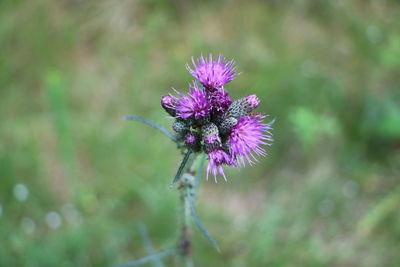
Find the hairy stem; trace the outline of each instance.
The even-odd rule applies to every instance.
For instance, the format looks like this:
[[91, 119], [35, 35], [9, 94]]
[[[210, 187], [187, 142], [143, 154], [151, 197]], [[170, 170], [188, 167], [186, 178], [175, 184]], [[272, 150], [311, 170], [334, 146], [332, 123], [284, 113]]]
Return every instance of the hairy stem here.
[[181, 212], [181, 225], [180, 236], [178, 240], [178, 250], [181, 257], [181, 262], [182, 266], [189, 267], [193, 267], [192, 253], [191, 228], [191, 205], [190, 201], [191, 197], [193, 197], [195, 185], [196, 161], [193, 156], [193, 158], [190, 163], [182, 177], [178, 188], [180, 192]]

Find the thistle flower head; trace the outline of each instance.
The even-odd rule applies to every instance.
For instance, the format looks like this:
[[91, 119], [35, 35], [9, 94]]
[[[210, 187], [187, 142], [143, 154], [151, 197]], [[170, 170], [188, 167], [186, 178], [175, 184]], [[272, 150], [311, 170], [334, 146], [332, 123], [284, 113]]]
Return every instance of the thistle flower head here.
[[223, 113], [228, 109], [232, 102], [230, 96], [227, 91], [225, 91], [223, 87], [218, 89], [214, 91], [208, 93], [208, 102], [209, 100], [211, 106], [214, 113]]
[[219, 136], [217, 134], [213, 134], [215, 135], [206, 136], [204, 139], [205, 144], [214, 144], [218, 142], [219, 140]]
[[245, 98], [247, 100], [245, 101], [248, 106], [249, 109], [253, 110], [258, 107], [258, 106], [260, 102], [260, 101], [256, 95], [254, 94], [252, 95], [250, 95]]
[[225, 150], [219, 149], [214, 149], [208, 153], [208, 158], [209, 162], [207, 168], [207, 174], [206, 179], [208, 180], [209, 173], [211, 173], [214, 177], [215, 182], [217, 182], [217, 178], [218, 174], [223, 176], [225, 181], [227, 181], [227, 179], [222, 166], [224, 164], [231, 166], [235, 166], [234, 162], [229, 154], [224, 151]]
[[211, 106], [207, 100], [207, 96], [205, 91], [198, 88], [194, 83], [190, 88], [189, 94], [187, 95], [182, 94], [176, 91], [180, 97], [177, 101], [176, 112], [177, 116], [183, 119], [188, 119], [186, 118], [194, 117], [194, 119], [198, 119], [206, 117], [210, 112]]
[[185, 140], [184, 140], [186, 145], [191, 146], [195, 144], [196, 140], [196, 138], [194, 134], [190, 133], [185, 136]]
[[178, 99], [175, 97], [171, 95], [165, 95], [167, 96], [163, 96], [161, 100], [161, 105], [166, 111], [168, 113], [172, 116], [174, 117], [176, 114], [176, 108], [178, 103]]
[[169, 95], [167, 95], [162, 97], [161, 102], [162, 107], [167, 108], [175, 108], [177, 103], [177, 98], [173, 96]]
[[185, 140], [185, 144], [189, 145], [193, 145], [196, 141], [196, 137], [192, 134], [188, 134], [187, 136], [186, 134]]
[[226, 117], [231, 117], [238, 118], [238, 119], [247, 115], [251, 112], [256, 108], [257, 108], [260, 102], [257, 96], [255, 95], [249, 95], [249, 96], [235, 100], [229, 107], [226, 113]]
[[271, 129], [269, 125], [262, 123], [262, 119], [266, 116], [258, 115], [251, 116], [242, 117], [232, 129], [229, 138], [229, 146], [232, 156], [237, 159], [240, 163], [244, 164], [244, 158], [252, 165], [254, 163], [253, 160], [258, 161], [254, 155], [262, 156], [266, 156], [266, 150], [260, 145], [269, 145], [272, 140], [271, 134], [267, 131]]
[[189, 131], [189, 126], [184, 120], [180, 119], [176, 119], [173, 124], [172, 127], [175, 132], [179, 134], [183, 134]]
[[214, 60], [211, 54], [207, 60], [201, 56], [196, 62], [192, 57], [193, 69], [186, 65], [189, 72], [201, 83], [203, 87], [194, 83], [190, 85], [188, 94], [183, 94], [174, 89], [177, 97], [170, 94], [161, 98], [161, 104], [164, 109], [175, 118], [173, 129], [176, 134], [176, 139], [181, 147], [185, 147], [192, 152], [203, 152], [208, 155], [207, 180], [210, 172], [216, 181], [219, 174], [226, 180], [223, 165], [233, 166], [244, 165], [246, 159], [251, 164], [257, 161], [256, 156], [266, 156], [265, 146], [271, 145], [272, 139], [270, 132], [270, 125], [262, 122], [265, 116], [260, 114], [250, 114], [261, 104], [259, 99], [255, 94], [232, 101], [229, 93], [225, 90], [224, 85], [232, 80], [238, 75], [233, 61], [226, 61], [221, 55]]
[[237, 124], [238, 121], [239, 120], [233, 117], [225, 117], [221, 122], [219, 126], [220, 133], [224, 135], [229, 134], [234, 126]]
[[234, 60], [228, 61], [220, 55], [214, 60], [211, 53], [207, 59], [202, 56], [195, 61], [193, 57], [192, 58], [193, 70], [187, 63], [186, 67], [190, 74], [200, 82], [206, 89], [210, 90], [214, 90], [220, 88], [225, 84], [231, 81], [237, 77], [236, 69], [234, 65]]
[[221, 140], [219, 134], [218, 128], [214, 123], [210, 123], [205, 125], [202, 127], [202, 132], [204, 147], [205, 152], [207, 153], [216, 148], [222, 147], [221, 146]]

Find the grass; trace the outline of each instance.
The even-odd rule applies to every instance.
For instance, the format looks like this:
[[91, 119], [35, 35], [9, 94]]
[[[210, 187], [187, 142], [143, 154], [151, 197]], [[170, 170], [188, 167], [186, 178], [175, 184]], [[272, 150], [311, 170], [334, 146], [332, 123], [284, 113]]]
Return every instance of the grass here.
[[[400, 5], [395, 1], [231, 1], [208, 1], [200, 3], [181, 1], [17, 1], [5, 0], [0, 3], [0, 177], [0, 266], [109, 266], [147, 256], [138, 230], [142, 222], [146, 225], [155, 249], [162, 250], [174, 244], [177, 231], [177, 193], [168, 188], [182, 157], [171, 142], [157, 131], [137, 123], [121, 120], [124, 115], [142, 116], [169, 128], [171, 123], [159, 105], [160, 97], [168, 93], [171, 87], [184, 91], [191, 79], [183, 66], [191, 57], [211, 52], [235, 59], [242, 75], [226, 87], [235, 98], [255, 92], [263, 102], [258, 109], [276, 119], [273, 132], [275, 141], [267, 157], [254, 167], [228, 171], [229, 183], [204, 182], [200, 192], [198, 213], [207, 229], [219, 244], [222, 252], [217, 253], [198, 231], [194, 232], [194, 258], [197, 266], [393, 266], [400, 260], [397, 247], [400, 240], [399, 216], [400, 108], [399, 72], [400, 62]], [[45, 217], [53, 210], [61, 215], [61, 227], [50, 228]], [[25, 201], [17, 200], [14, 192], [17, 184], [24, 184], [30, 193]]]

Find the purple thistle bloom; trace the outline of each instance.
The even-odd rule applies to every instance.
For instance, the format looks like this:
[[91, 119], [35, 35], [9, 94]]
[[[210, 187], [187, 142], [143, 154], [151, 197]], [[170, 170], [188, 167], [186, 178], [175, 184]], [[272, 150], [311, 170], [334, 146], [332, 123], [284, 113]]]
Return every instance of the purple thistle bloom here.
[[207, 167], [207, 171], [206, 180], [208, 180], [209, 173], [211, 172], [211, 173], [214, 177], [215, 182], [217, 183], [217, 175], [221, 175], [223, 176], [225, 181], [227, 181], [222, 165], [222, 164], [226, 164], [231, 166], [235, 166], [234, 162], [231, 157], [231, 156], [221, 149], [216, 149], [214, 150], [209, 152], [208, 154], [208, 158], [209, 162]]
[[174, 117], [176, 113], [176, 107], [178, 103], [178, 99], [175, 97], [171, 95], [165, 95], [167, 96], [163, 96], [161, 100], [161, 105], [167, 113]]
[[214, 60], [210, 53], [208, 60], [202, 56], [195, 61], [193, 57], [192, 58], [193, 70], [187, 63], [186, 66], [188, 72], [200, 82], [206, 89], [210, 90], [214, 90], [220, 88], [225, 84], [231, 81], [237, 77], [236, 68], [233, 60], [228, 61], [220, 55]]
[[253, 160], [258, 161], [254, 155], [255, 154], [261, 156], [266, 156], [266, 150], [260, 146], [263, 145], [272, 145], [267, 141], [272, 141], [271, 133], [267, 131], [271, 129], [268, 124], [263, 124], [261, 120], [267, 116], [259, 115], [251, 115], [240, 118], [238, 122], [232, 129], [230, 136], [229, 143], [230, 150], [233, 158], [237, 159], [241, 163], [244, 165], [244, 157], [251, 165], [254, 163]]
[[252, 113], [260, 104], [259, 98], [254, 94], [232, 101], [228, 92], [224, 90], [224, 85], [236, 78], [238, 74], [234, 65], [234, 61], [227, 61], [221, 55], [214, 59], [210, 53], [208, 58], [201, 57], [196, 60], [192, 57], [193, 69], [186, 64], [187, 69], [200, 83], [193, 82], [189, 87], [189, 93], [183, 94], [174, 89], [176, 96], [170, 94], [161, 98], [161, 105], [175, 120], [172, 126], [178, 147], [183, 147], [190, 152], [198, 153], [202, 152], [208, 155], [207, 180], [210, 173], [214, 176], [215, 182], [217, 182], [217, 176], [221, 175], [226, 180], [223, 165], [233, 166], [244, 165], [246, 160], [251, 165], [258, 160], [255, 156], [267, 156], [265, 146], [269, 146], [273, 140], [270, 132], [272, 124], [266, 124], [261, 121], [267, 116]]
[[247, 104], [249, 105], [249, 109], [253, 110], [258, 107], [258, 106], [260, 102], [260, 101], [256, 95], [254, 94], [252, 95], [250, 95], [246, 97]]
[[257, 96], [255, 95], [249, 95], [249, 96], [236, 100], [230, 105], [226, 113], [226, 117], [231, 117], [238, 118], [238, 119], [247, 115], [251, 112], [256, 108], [257, 108], [260, 102]]
[[165, 95], [167, 96], [163, 96], [161, 100], [161, 104], [163, 108], [168, 108], [175, 109], [177, 104], [177, 98], [173, 96], [169, 95]]
[[210, 114], [211, 107], [207, 100], [207, 96], [204, 90], [200, 89], [194, 84], [190, 87], [190, 91], [188, 95], [182, 94], [175, 90], [175, 91], [181, 98], [177, 100], [178, 103], [176, 109], [177, 116], [183, 119], [186, 119], [193, 116], [196, 120], [205, 117]]
[[196, 141], [196, 137], [193, 134], [189, 133], [191, 134], [187, 134], [185, 137], [185, 144], [189, 146], [190, 146], [194, 145]]
[[212, 111], [216, 113], [223, 113], [228, 109], [232, 102], [230, 96], [224, 89], [225, 88], [220, 88], [216, 90], [208, 93], [208, 99], [212, 108]]
[[218, 142], [219, 142], [219, 136], [215, 134], [216, 135], [211, 135], [204, 138], [204, 142], [207, 144], [214, 144]]

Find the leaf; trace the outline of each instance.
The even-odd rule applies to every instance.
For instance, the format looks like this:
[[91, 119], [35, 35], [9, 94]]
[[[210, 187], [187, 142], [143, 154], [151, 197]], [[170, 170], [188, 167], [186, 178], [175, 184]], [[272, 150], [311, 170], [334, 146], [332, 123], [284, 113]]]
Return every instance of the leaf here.
[[174, 142], [176, 142], [176, 137], [163, 127], [149, 120], [134, 116], [126, 116], [122, 119], [129, 120], [138, 121], [148, 125], [160, 131], [170, 139]]
[[171, 188], [178, 182], [181, 176], [182, 172], [185, 167], [188, 160], [190, 156], [192, 151], [190, 150], [188, 150], [185, 155], [176, 174], [174, 179], [171, 184], [170, 187]]
[[[146, 225], [142, 223], [140, 223], [139, 226], [139, 232], [143, 241], [144, 245], [146, 250], [149, 255], [154, 255], [155, 253], [155, 251], [152, 245], [152, 243], [149, 236]], [[154, 264], [152, 264], [156, 267], [164, 267], [164, 265], [161, 260], [162, 259], [154, 259]]]
[[192, 218], [195, 223], [202, 233], [205, 238], [209, 241], [218, 252], [220, 252], [220, 249], [217, 243], [216, 242], [210, 235], [206, 230], [202, 224], [200, 219], [197, 215], [194, 203], [194, 200], [192, 195], [189, 195], [188, 198], [189, 198], [189, 202], [191, 213]]

